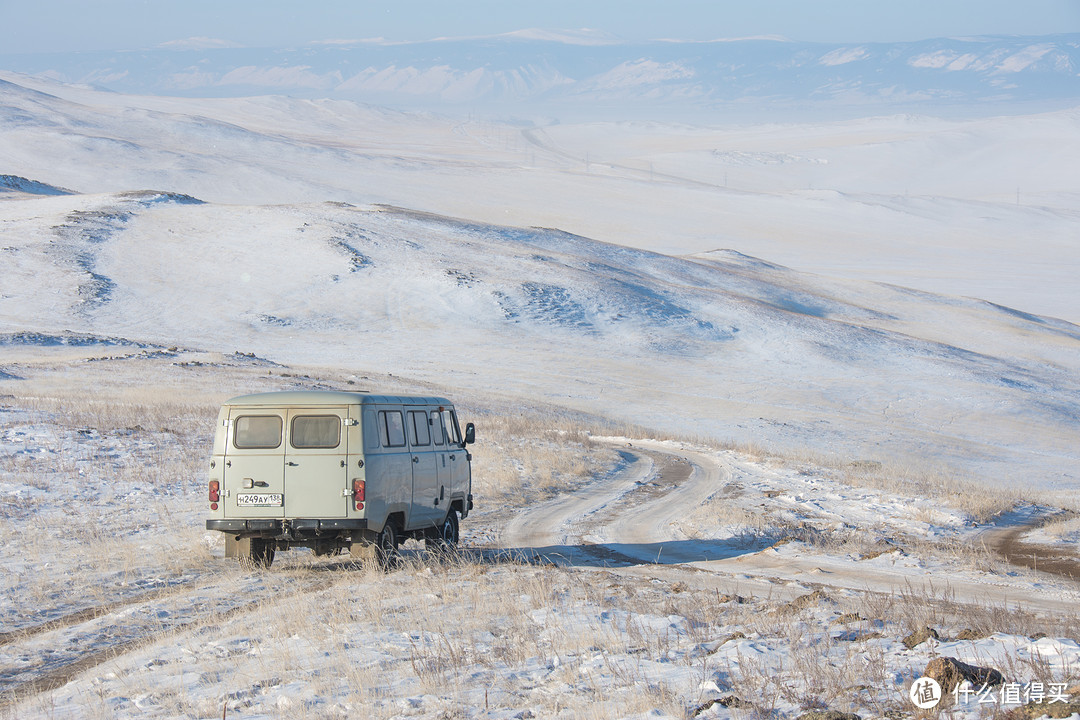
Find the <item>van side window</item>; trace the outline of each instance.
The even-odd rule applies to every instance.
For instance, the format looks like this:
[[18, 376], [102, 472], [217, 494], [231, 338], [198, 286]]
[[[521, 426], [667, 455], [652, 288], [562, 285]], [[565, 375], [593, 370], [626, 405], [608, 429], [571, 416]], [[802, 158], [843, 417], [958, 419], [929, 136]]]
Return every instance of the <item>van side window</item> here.
[[283, 425], [282, 420], [279, 416], [274, 415], [270, 416], [241, 416], [236, 419], [234, 428], [233, 441], [234, 446], [239, 449], [272, 449], [280, 446]]
[[453, 410], [443, 410], [441, 414], [446, 435], [450, 444], [460, 444], [461, 440]]
[[440, 446], [445, 444], [445, 436], [440, 413], [437, 411], [433, 411], [430, 413], [431, 417], [431, 433], [436, 445]]
[[375, 411], [371, 410], [365, 410], [363, 416], [363, 427], [364, 445], [366, 449], [379, 449], [379, 434]]
[[427, 413], [426, 411], [409, 411], [410, 425], [410, 437], [412, 446], [416, 447], [430, 445], [430, 436]]
[[324, 416], [297, 416], [293, 418], [291, 424], [290, 443], [293, 448], [301, 449], [334, 448], [339, 445], [342, 422], [340, 417], [336, 415], [328, 415]]
[[406, 446], [402, 411], [379, 411], [379, 426], [381, 442], [384, 447], [401, 447]]

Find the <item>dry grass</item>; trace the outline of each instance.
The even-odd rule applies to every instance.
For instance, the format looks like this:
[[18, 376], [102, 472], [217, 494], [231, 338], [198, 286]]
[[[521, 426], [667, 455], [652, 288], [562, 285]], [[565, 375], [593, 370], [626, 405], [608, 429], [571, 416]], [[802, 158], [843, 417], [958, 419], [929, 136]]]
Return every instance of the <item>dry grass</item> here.
[[577, 487], [597, 475], [607, 471], [615, 464], [617, 457], [611, 448], [591, 442], [592, 429], [582, 426], [578, 420], [562, 417], [552, 412], [505, 415], [490, 412], [476, 417], [481, 440], [473, 450], [474, 494], [501, 505], [521, 506], [568, 488]]
[[[287, 594], [258, 612], [273, 621], [271, 631], [253, 639], [241, 618], [187, 637], [181, 642], [201, 659], [209, 677], [237, 677], [229, 665], [258, 649], [258, 667], [248, 687], [225, 699], [235, 711], [259, 703], [261, 683], [281, 696], [300, 686], [309, 698], [337, 697], [335, 707], [286, 705], [280, 709], [314, 718], [361, 713], [371, 717], [392, 717], [403, 711], [402, 698], [412, 698], [427, 716], [474, 717], [479, 713], [530, 710], [538, 717], [598, 718], [617, 717], [659, 709], [672, 718], [689, 718], [697, 706], [717, 696], [698, 687], [706, 679], [740, 700], [739, 717], [766, 717], [825, 707], [879, 716], [908, 709], [904, 684], [925, 660], [899, 667], [879, 639], [896, 643], [914, 627], [932, 625], [949, 637], [963, 628], [993, 625], [997, 632], [1024, 634], [1048, 631], [1056, 637], [1076, 637], [1080, 631], [1075, 618], [1038, 618], [1009, 608], [960, 606], [946, 596], [872, 595], [838, 599], [813, 594], [809, 602], [784, 604], [757, 597], [741, 603], [722, 602], [710, 592], [686, 587], [677, 592], [663, 584], [634, 584], [607, 573], [486, 562], [464, 556], [440, 562], [411, 563], [387, 577], [366, 566], [322, 592], [299, 599]], [[737, 663], [717, 661], [711, 649], [731, 648], [739, 636], [776, 649], [767, 659], [736, 652]], [[244, 654], [210, 658], [202, 643], [211, 636], [219, 646], [239, 642]], [[1016, 677], [1065, 679], [1061, 672], [1025, 665], [1013, 669]], [[656, 620], [671, 617], [670, 627]]]
[[838, 468], [832, 468], [834, 477], [845, 483], [860, 487], [869, 487], [901, 495], [934, 500], [963, 511], [972, 522], [984, 523], [1030, 499], [1019, 486], [1007, 489], [988, 486], [952, 473], [943, 472], [933, 467], [904, 466], [873, 463], [849, 463]]
[[[214, 717], [253, 714], [285, 718], [513, 716], [527, 709], [536, 717], [589, 718], [625, 717], [658, 709], [671, 718], [691, 718], [697, 707], [722, 697], [737, 699], [735, 717], [792, 717], [802, 711], [827, 707], [875, 717], [909, 710], [904, 688], [926, 659], [904, 662], [890, 647], [916, 627], [935, 626], [946, 638], [970, 627], [1027, 635], [1080, 636], [1076, 617], [1040, 618], [1006, 607], [957, 605], [948, 594], [928, 596], [914, 594], [842, 596], [814, 593], [790, 604], [759, 597], [735, 603], [703, 589], [633, 581], [608, 572], [530, 566], [464, 554], [446, 559], [409, 559], [400, 570], [386, 575], [369, 563], [350, 569], [300, 555], [260, 580], [272, 590], [258, 607], [231, 618], [208, 615], [180, 631], [165, 631], [152, 647], [101, 666], [82, 701], [85, 717], [148, 716]], [[1009, 669], [1012, 677], [1061, 681], [1076, 677], [1033, 660]], [[732, 649], [741, 639], [773, 650], [767, 657]], [[330, 584], [312, 589], [315, 578]]]
[[745, 460], [776, 468], [795, 468], [810, 474], [818, 474], [857, 488], [872, 489], [905, 497], [919, 498], [939, 502], [963, 512], [974, 522], [984, 522], [1023, 503], [1032, 501], [1019, 486], [1005, 488], [990, 486], [934, 464], [914, 462], [852, 460], [808, 451], [797, 452], [766, 447], [758, 444], [715, 441], [707, 445], [732, 451]]
[[[368, 564], [353, 568], [303, 553], [286, 554], [272, 573], [248, 572], [213, 560], [201, 526], [205, 462], [221, 385], [232, 385], [221, 397], [257, 389], [306, 387], [327, 381], [319, 376], [214, 369], [204, 372], [141, 364], [141, 375], [109, 373], [97, 364], [98, 383], [85, 386], [49, 373], [5, 385], [21, 393], [5, 399], [7, 424], [50, 428], [33, 442], [48, 452], [0, 457], [0, 479], [40, 490], [0, 506], [0, 531], [6, 535], [4, 592], [33, 600], [26, 613], [5, 616], [7, 623], [29, 623], [34, 612], [59, 613], [74, 599], [105, 606], [135, 586], [208, 570], [229, 586], [261, 588], [267, 599], [258, 607], [228, 616], [209, 609], [181, 630], [162, 626], [152, 645], [99, 667], [80, 702], [83, 717], [148, 716], [218, 717], [223, 712], [290, 718], [511, 716], [528, 708], [536, 717], [609, 718], [660, 711], [682, 719], [717, 695], [700, 687], [705, 680], [740, 699], [735, 717], [777, 717], [776, 712], [827, 707], [877, 717], [908, 709], [903, 689], [913, 667], [899, 666], [873, 638], [897, 641], [915, 628], [932, 626], [949, 636], [964, 630], [1080, 638], [1077, 618], [1035, 616], [1006, 606], [964, 607], [948, 596], [866, 594], [829, 600], [816, 597], [801, 607], [763, 598], [729, 603], [712, 591], [631, 580], [600, 570], [537, 567], [467, 555], [441, 560], [423, 557], [388, 575]], [[474, 448], [474, 494], [498, 506], [531, 502], [606, 472], [614, 462], [613, 451], [590, 438], [628, 431], [548, 408], [460, 407], [462, 419], [477, 422], [480, 439]], [[960, 488], [972, 512], [989, 513], [995, 503], [972, 500], [966, 487], [926, 473], [834, 464], [817, 466], [839, 481], [899, 494], [956, 500]], [[797, 528], [719, 495], [708, 509], [753, 537], [782, 532], [833, 551], [862, 552], [867, 541], [860, 534]], [[778, 650], [779, 667], [745, 655], [736, 665], [713, 657], [740, 636]], [[111, 496], [64, 501], [64, 491], [87, 478], [110, 478]], [[50, 513], [65, 519], [63, 536], [24, 521]], [[785, 458], [753, 449], [757, 461], [791, 467], [808, 459]], [[1015, 673], [1059, 679], [1046, 666], [1030, 663]], [[33, 702], [37, 716], [59, 716], [43, 695]]]
[[1050, 521], [1040, 526], [1040, 530], [1044, 533], [1059, 540], [1063, 540], [1080, 536], [1080, 517], [1071, 512], [1060, 519]]

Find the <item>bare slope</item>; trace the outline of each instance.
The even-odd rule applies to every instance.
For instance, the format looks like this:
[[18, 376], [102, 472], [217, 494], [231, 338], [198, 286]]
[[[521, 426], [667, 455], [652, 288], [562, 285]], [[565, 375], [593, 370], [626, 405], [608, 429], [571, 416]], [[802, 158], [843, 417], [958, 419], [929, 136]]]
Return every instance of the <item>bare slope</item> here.
[[336, 204], [240, 207], [211, 204], [178, 194], [141, 192], [116, 195], [13, 198], [0, 202], [0, 240], [5, 260], [0, 329], [13, 344], [27, 331], [58, 335], [70, 331], [211, 350], [252, 352], [277, 361], [364, 367], [550, 402], [665, 429], [835, 453], [848, 459], [908, 459], [971, 472], [992, 481], [1075, 489], [1075, 436], [1080, 426], [1080, 327], [976, 300], [937, 296], [879, 284], [831, 281], [729, 251], [675, 257], [611, 245], [556, 230], [489, 225], [393, 208]]

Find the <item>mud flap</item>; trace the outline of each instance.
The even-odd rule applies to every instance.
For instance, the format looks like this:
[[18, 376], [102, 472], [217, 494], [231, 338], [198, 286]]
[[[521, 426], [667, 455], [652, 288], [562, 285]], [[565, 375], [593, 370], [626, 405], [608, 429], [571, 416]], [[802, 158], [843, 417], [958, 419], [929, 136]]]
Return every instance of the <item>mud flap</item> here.
[[350, 546], [350, 554], [352, 558], [359, 561], [364, 560], [374, 560], [376, 556], [376, 544], [364, 540], [352, 542]]

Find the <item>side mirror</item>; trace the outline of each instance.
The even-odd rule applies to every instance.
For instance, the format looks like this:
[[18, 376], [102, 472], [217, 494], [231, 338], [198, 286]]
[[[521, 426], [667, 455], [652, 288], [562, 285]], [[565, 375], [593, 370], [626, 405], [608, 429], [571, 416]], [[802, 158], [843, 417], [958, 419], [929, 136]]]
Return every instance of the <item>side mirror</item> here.
[[465, 433], [464, 443], [466, 445], [475, 443], [475, 428], [474, 424], [470, 422], [466, 424]]

